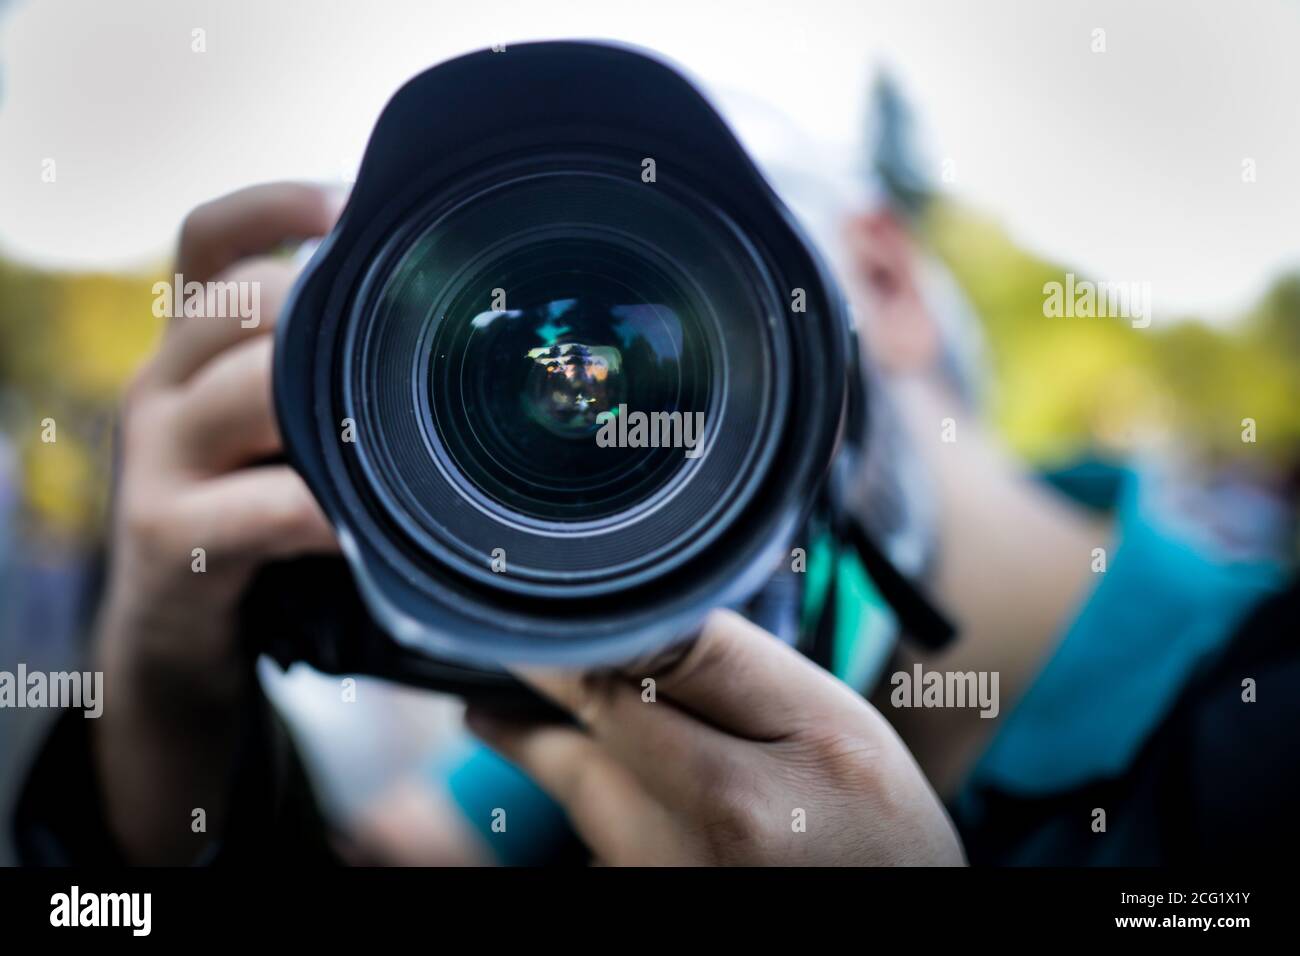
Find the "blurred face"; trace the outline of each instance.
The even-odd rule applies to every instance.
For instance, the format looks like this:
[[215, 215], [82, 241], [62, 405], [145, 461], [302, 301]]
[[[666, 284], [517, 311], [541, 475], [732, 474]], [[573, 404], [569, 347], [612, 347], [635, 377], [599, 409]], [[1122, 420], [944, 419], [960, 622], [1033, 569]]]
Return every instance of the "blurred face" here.
[[919, 285], [919, 255], [903, 223], [890, 212], [872, 212], [851, 216], [844, 224], [844, 233], [853, 279], [849, 292], [860, 320], [860, 331], [866, 340], [868, 351], [878, 368], [887, 375], [921, 375], [937, 372], [941, 348], [937, 323], [929, 313]]

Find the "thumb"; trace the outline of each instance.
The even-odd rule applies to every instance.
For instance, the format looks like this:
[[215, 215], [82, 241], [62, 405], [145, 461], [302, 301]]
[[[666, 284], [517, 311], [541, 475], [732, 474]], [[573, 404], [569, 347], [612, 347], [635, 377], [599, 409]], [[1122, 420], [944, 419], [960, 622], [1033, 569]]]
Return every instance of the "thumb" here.
[[735, 735], [756, 740], [775, 740], [785, 738], [862, 708], [863, 700], [843, 683], [770, 634], [732, 611], [714, 610], [706, 620], [699, 636], [687, 653], [662, 674], [655, 675], [657, 691], [683, 709]]

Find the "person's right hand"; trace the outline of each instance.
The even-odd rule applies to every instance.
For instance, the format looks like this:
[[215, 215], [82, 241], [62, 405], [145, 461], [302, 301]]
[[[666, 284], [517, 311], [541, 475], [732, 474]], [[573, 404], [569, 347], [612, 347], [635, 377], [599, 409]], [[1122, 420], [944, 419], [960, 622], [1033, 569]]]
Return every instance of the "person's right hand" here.
[[176, 270], [186, 282], [258, 283], [260, 290], [260, 320], [247, 328], [240, 317], [172, 317], [159, 349], [128, 389], [121, 419], [120, 468], [113, 506], [108, 584], [98, 623], [97, 652], [106, 682], [106, 707], [96, 732], [96, 750], [114, 832], [130, 857], [150, 861], [190, 859], [196, 850], [189, 825], [191, 808], [204, 806], [212, 830], [233, 751], [238, 704], [252, 677], [235, 646], [235, 618], [239, 597], [256, 569], [268, 560], [337, 548], [334, 535], [301, 478], [288, 466], [259, 464], [281, 450], [270, 387], [272, 329], [297, 271], [289, 259], [268, 255], [287, 241], [323, 235], [332, 227], [338, 203], [324, 190], [304, 185], [278, 184], [250, 188], [197, 208], [182, 229]]
[[928, 780], [884, 716], [841, 681], [734, 611], [713, 611], [687, 651], [648, 680], [635, 672], [572, 672], [532, 669], [518, 671], [520, 677], [575, 718], [577, 725], [521, 722], [472, 705], [466, 716], [472, 730], [527, 773], [559, 803], [598, 862], [614, 865], [959, 865], [965, 860], [958, 835]]

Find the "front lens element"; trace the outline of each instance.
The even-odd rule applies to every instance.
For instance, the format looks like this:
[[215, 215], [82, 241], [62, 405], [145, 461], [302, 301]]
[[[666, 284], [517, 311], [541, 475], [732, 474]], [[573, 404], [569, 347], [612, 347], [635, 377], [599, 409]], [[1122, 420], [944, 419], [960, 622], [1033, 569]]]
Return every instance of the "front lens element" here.
[[[523, 243], [485, 262], [440, 308], [428, 340], [429, 409], [436, 439], [457, 469], [477, 490], [509, 510], [541, 519], [591, 520], [618, 512], [655, 494], [686, 462], [683, 448], [637, 446], [607, 440], [618, 435], [618, 416], [706, 412], [710, 398], [709, 355], [698, 315], [688, 297], [639, 252], [614, 234], [588, 233], [582, 237]], [[488, 303], [502, 308], [481, 310]]]
[[663, 556], [705, 546], [744, 503], [780, 433], [776, 423], [788, 375], [778, 360], [781, 301], [743, 237], [704, 203], [685, 201], [663, 185], [642, 183], [636, 175], [558, 170], [510, 176], [483, 174], [490, 184], [433, 208], [379, 258], [355, 308], [343, 414], [357, 418], [356, 465], [402, 531], [428, 550], [458, 554], [474, 565], [499, 549], [509, 555], [509, 586], [525, 580], [598, 580], [653, 567]]

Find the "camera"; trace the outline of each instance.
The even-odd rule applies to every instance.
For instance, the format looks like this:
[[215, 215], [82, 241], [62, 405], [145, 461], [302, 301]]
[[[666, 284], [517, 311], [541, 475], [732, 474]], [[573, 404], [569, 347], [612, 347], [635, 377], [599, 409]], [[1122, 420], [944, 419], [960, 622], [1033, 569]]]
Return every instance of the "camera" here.
[[507, 666], [605, 667], [660, 654], [689, 639], [711, 607], [741, 605], [788, 565], [811, 521], [853, 544], [909, 632], [939, 642], [951, 631], [842, 505], [844, 474], [857, 466], [871, 418], [856, 337], [843, 297], [812, 245], [709, 101], [680, 71], [652, 54], [605, 42], [534, 42], [473, 53], [424, 71], [395, 94], [378, 120], [346, 208], [297, 281], [276, 330], [274, 397], [287, 459], [300, 472], [338, 533], [344, 558], [300, 560], [265, 570], [244, 602], [248, 646], [285, 664], [300, 659], [326, 671], [366, 673], [467, 694], [511, 696], [518, 688]]

